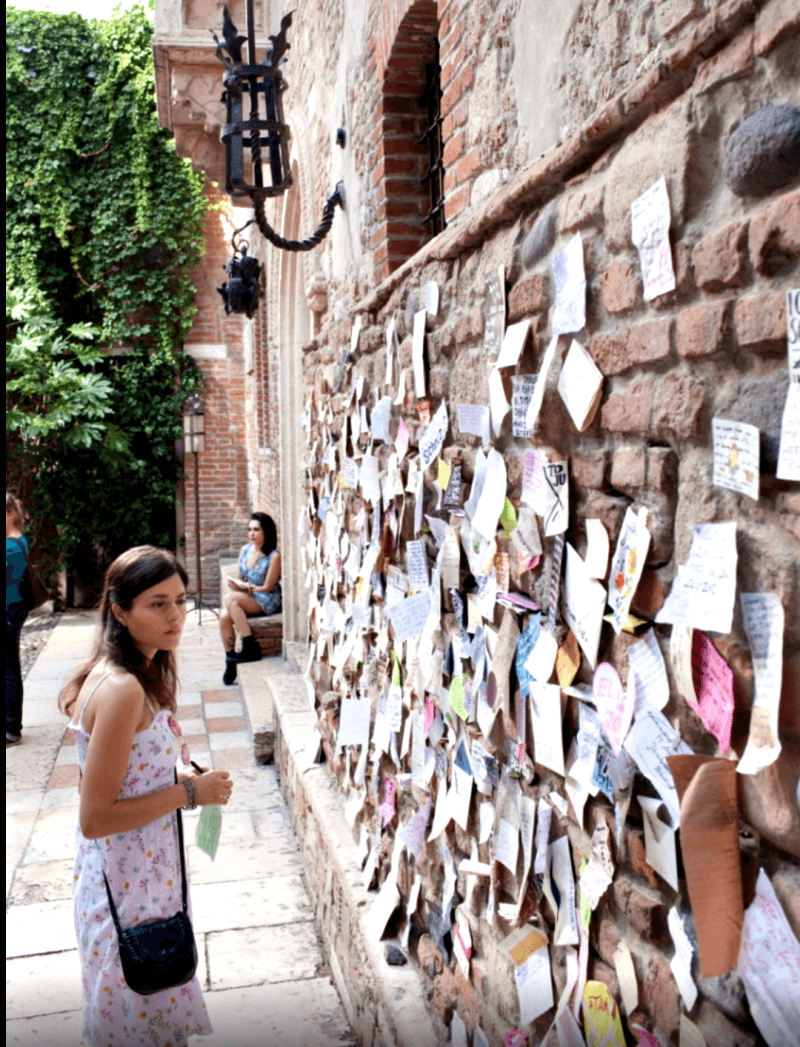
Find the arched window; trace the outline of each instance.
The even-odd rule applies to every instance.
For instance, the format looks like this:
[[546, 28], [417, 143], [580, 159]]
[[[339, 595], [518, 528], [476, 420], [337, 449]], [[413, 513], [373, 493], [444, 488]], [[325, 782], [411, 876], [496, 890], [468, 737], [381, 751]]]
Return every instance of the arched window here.
[[383, 279], [400, 266], [425, 243], [444, 228], [442, 145], [441, 132], [437, 9], [434, 0], [416, 0], [401, 19], [384, 70], [381, 100], [381, 140], [379, 144], [376, 177], [379, 190], [378, 227], [373, 245], [377, 279]]

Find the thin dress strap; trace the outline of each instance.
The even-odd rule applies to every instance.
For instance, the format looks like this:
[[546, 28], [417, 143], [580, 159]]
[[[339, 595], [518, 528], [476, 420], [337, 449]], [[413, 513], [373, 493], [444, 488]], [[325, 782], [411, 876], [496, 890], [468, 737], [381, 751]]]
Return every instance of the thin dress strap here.
[[101, 684], [113, 673], [119, 671], [119, 667], [115, 666], [105, 672], [97, 682], [86, 699], [82, 708], [78, 723], [76, 724], [71, 722], [70, 725], [73, 729], [78, 729], [83, 730], [83, 717], [90, 701]]

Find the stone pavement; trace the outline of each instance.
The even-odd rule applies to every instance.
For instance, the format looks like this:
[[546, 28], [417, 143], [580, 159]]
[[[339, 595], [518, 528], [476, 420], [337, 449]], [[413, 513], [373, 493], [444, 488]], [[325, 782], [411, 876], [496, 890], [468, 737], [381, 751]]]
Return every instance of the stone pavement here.
[[[215, 617], [204, 611], [202, 627], [190, 613], [179, 656], [181, 690], [178, 716], [194, 760], [203, 765], [230, 770], [235, 784], [230, 804], [223, 810], [221, 841], [214, 862], [194, 845], [197, 813], [184, 814], [194, 924], [200, 958], [199, 974], [215, 1033], [190, 1042], [207, 1047], [344, 1047], [356, 1043], [323, 958], [306, 889], [300, 854], [273, 766], [256, 766], [251, 734], [239, 686], [221, 688], [222, 662]], [[78, 814], [77, 771], [75, 742], [55, 704], [62, 678], [89, 653], [94, 624], [89, 614], [64, 614], [25, 681], [23, 744], [7, 751], [7, 820], [6, 867], [7, 913], [7, 1044], [58, 1047], [82, 1044], [80, 971], [73, 926], [71, 893], [75, 830]]]

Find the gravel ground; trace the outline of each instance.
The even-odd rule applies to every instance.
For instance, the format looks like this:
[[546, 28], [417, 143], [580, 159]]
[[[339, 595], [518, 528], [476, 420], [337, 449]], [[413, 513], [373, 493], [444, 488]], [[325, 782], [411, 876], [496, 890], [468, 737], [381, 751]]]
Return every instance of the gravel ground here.
[[46, 612], [29, 615], [22, 629], [20, 644], [20, 657], [23, 680], [26, 677], [62, 615]]

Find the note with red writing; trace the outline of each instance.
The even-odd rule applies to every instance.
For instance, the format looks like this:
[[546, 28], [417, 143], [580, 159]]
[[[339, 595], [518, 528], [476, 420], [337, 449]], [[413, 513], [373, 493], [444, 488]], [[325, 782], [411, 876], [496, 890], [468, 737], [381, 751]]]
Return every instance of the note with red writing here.
[[693, 681], [697, 697], [696, 710], [705, 727], [717, 738], [722, 752], [727, 755], [729, 751], [731, 730], [734, 707], [733, 672], [710, 640], [698, 631], [694, 631], [692, 642], [692, 665]]
[[619, 755], [632, 720], [635, 692], [634, 688], [630, 688], [627, 694], [615, 669], [610, 663], [604, 662], [599, 664], [593, 676], [593, 692], [601, 723], [615, 755]]

